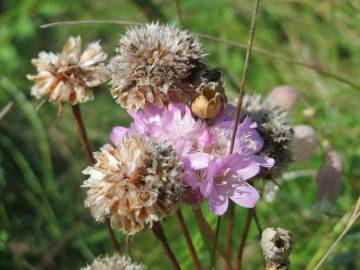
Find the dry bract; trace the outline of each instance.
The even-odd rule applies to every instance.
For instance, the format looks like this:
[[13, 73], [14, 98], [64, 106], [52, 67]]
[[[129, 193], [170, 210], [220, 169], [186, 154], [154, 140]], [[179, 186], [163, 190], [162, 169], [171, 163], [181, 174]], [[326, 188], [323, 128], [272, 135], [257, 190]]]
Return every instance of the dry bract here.
[[117, 146], [105, 145], [97, 152], [94, 155], [97, 162], [94, 166], [89, 166], [82, 172], [90, 177], [81, 186], [87, 189], [87, 197], [85, 201], [85, 206], [90, 208], [92, 214], [97, 221], [104, 221], [105, 217], [109, 217], [113, 227], [119, 227], [125, 234], [133, 234], [141, 230], [146, 223], [152, 226], [152, 223], [160, 220], [177, 209], [184, 193], [185, 187], [182, 181], [183, 169], [172, 147], [165, 143], [159, 143], [152, 139], [146, 140], [139, 135], [135, 134], [118, 141]]
[[44, 52], [40, 52], [38, 58], [32, 60], [33, 65], [37, 68], [38, 75], [28, 75], [27, 78], [34, 81], [35, 83], [31, 90], [31, 94], [38, 98], [48, 98], [49, 101], [60, 105], [66, 102], [70, 102], [73, 105], [93, 99], [93, 93], [89, 88], [97, 86], [106, 81], [108, 77], [108, 72], [104, 63], [107, 56], [98, 42], [91, 43], [85, 51], [81, 53], [82, 42], [80, 36], [76, 37], [70, 37], [64, 47], [62, 52], [58, 54]]

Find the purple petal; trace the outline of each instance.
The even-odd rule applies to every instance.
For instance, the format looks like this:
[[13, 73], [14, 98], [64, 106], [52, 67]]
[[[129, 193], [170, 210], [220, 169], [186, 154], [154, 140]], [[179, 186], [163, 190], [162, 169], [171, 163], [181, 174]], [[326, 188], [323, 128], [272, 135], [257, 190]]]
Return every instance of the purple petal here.
[[271, 158], [267, 157], [259, 156], [254, 156], [254, 160], [262, 167], [270, 168], [274, 166], [275, 162], [275, 160]]
[[209, 208], [214, 214], [219, 215], [223, 215], [226, 211], [228, 207], [228, 199], [227, 197], [220, 194], [214, 194], [214, 196], [210, 197], [208, 202], [209, 204]]
[[110, 137], [113, 144], [116, 145], [118, 141], [124, 137], [129, 130], [130, 129], [122, 127], [120, 126], [116, 126], [118, 127], [114, 127], [112, 130]]
[[251, 178], [258, 174], [260, 170], [259, 164], [255, 162], [251, 162], [248, 166], [244, 168], [237, 171], [238, 174], [241, 178], [241, 180], [246, 180]]
[[248, 208], [253, 208], [256, 204], [260, 197], [258, 192], [255, 188], [250, 185], [246, 183], [242, 183], [234, 189], [233, 192], [232, 196], [230, 196], [230, 199], [234, 202], [240, 206]]
[[211, 156], [208, 154], [202, 152], [199, 152], [188, 155], [185, 159], [185, 163], [189, 162], [191, 168], [195, 170], [199, 170], [204, 169], [208, 167]]
[[208, 129], [205, 129], [202, 134], [199, 138], [199, 142], [202, 147], [205, 148], [211, 145], [214, 139], [214, 137], [210, 132]]

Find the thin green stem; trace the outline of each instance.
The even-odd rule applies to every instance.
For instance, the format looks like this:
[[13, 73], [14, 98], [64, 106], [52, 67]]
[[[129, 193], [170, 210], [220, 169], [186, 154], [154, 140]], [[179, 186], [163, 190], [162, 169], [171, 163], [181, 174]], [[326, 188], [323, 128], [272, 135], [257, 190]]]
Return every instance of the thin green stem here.
[[[313, 70], [323, 75], [334, 79], [350, 86], [360, 91], [360, 85], [351, 81], [350, 80], [332, 72], [323, 69], [318, 67], [313, 64], [306, 63], [295, 60], [292, 58], [271, 52], [264, 49], [254, 47], [252, 52], [259, 54], [272, 58], [276, 59]], [[92, 24], [106, 24], [129, 25], [142, 25], [146, 22], [140, 22], [121, 20], [79, 20], [77, 21], [65, 21], [55, 22], [46, 24], [39, 26], [42, 28], [47, 28], [60, 26], [67, 25]], [[226, 44], [230, 46], [236, 47], [242, 49], [246, 49], [249, 47], [247, 45], [227, 39], [221, 38], [206, 34], [200, 33], [195, 33], [200, 37], [209, 40]]]

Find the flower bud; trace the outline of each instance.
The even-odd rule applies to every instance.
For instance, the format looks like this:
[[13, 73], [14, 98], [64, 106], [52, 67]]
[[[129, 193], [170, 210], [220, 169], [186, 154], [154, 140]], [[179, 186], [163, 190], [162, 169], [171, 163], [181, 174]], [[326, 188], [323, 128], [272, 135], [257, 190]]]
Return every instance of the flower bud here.
[[340, 192], [342, 180], [342, 161], [338, 153], [334, 151], [330, 151], [325, 154], [325, 163], [318, 173], [317, 178], [317, 197], [318, 201], [323, 201], [324, 199], [330, 202], [334, 202]]
[[297, 161], [303, 161], [310, 158], [315, 152], [319, 144], [317, 136], [315, 131], [311, 126], [305, 125], [298, 125], [294, 127], [294, 159]]
[[294, 108], [299, 97], [299, 93], [294, 89], [286, 85], [282, 85], [284, 86], [279, 86], [273, 89], [268, 96], [267, 95], [266, 101], [283, 108], [288, 112], [291, 112]]
[[191, 110], [193, 114], [202, 119], [213, 119], [220, 115], [224, 109], [224, 105], [225, 99], [223, 94], [223, 90], [221, 84], [217, 82], [209, 82], [207, 83], [202, 83], [196, 90], [197, 94], [191, 103]]

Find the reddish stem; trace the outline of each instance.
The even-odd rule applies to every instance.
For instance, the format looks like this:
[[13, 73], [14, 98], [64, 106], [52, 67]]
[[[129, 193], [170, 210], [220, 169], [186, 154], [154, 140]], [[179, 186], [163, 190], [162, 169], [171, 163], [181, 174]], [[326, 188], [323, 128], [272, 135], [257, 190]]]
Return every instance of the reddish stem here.
[[182, 214], [181, 209], [178, 209], [176, 213], [177, 217], [179, 221], [180, 226], [185, 238], [188, 248], [193, 260], [195, 267], [197, 270], [201, 270], [202, 268], [201, 264], [195, 249], [192, 242], [191, 237], [186, 224], [184, 218]]
[[159, 222], [155, 222], [151, 228], [156, 238], [160, 241], [167, 256], [172, 265], [175, 270], [181, 270], [181, 268], [177, 260], [168, 243], [167, 239], [165, 235], [162, 227], [160, 223]]
[[248, 208], [247, 218], [245, 223], [244, 228], [242, 235], [239, 249], [237, 257], [236, 269], [239, 270], [241, 269], [241, 265], [243, 254], [244, 249], [249, 231], [252, 219], [253, 219], [255, 209], [254, 208], [250, 208], [249, 210]]
[[[74, 115], [76, 122], [77, 130], [79, 135], [80, 141], [90, 163], [93, 164], [96, 162], [93, 156], [90, 146], [85, 127], [82, 119], [81, 112], [79, 104], [77, 104], [72, 106], [73, 115]], [[105, 220], [106, 226], [108, 230], [110, 238], [112, 242], [114, 250], [118, 253], [121, 254], [120, 246], [119, 245], [117, 241], [114, 233], [111, 227], [110, 221], [108, 217]]]

